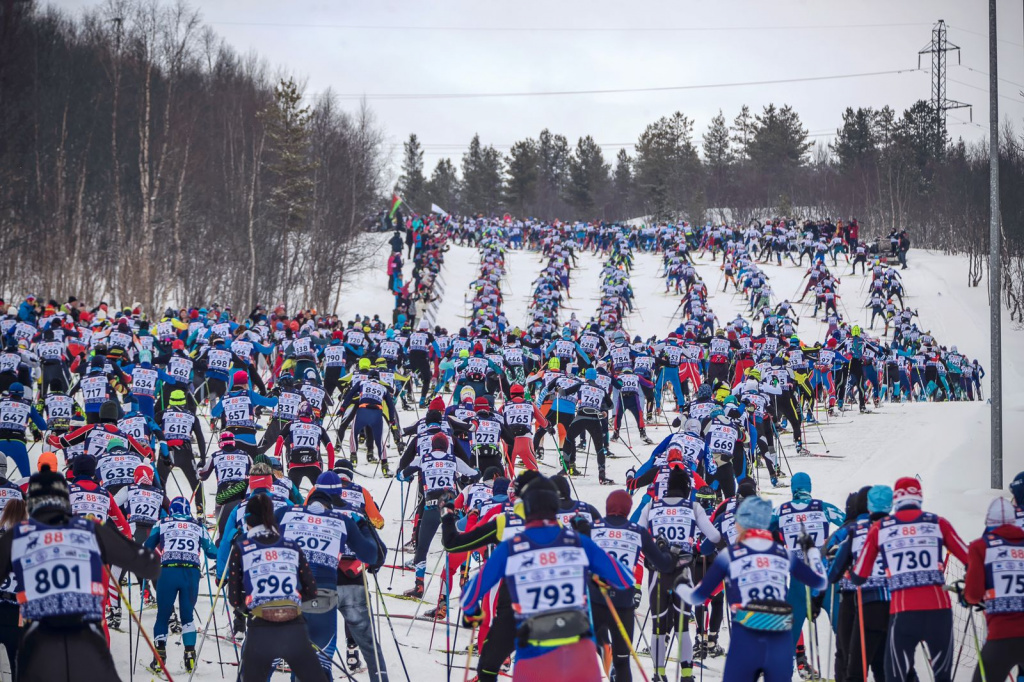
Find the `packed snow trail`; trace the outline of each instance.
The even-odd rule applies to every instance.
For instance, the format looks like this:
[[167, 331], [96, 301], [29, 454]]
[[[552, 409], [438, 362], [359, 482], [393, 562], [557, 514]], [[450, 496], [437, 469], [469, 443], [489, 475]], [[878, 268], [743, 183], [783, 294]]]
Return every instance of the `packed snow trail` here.
[[[791, 469], [807, 471], [813, 479], [815, 495], [837, 503], [863, 484], [890, 483], [903, 474], [921, 476], [926, 508], [946, 516], [966, 540], [980, 535], [986, 506], [995, 493], [988, 488], [989, 405], [982, 402], [889, 404], [884, 402], [874, 415], [847, 414], [808, 430], [808, 441], [823, 440], [836, 458], [792, 458], [790, 435], [781, 438]], [[919, 309], [921, 325], [954, 342], [988, 368], [987, 303], [985, 289], [963, 286], [964, 259], [912, 250], [909, 269], [902, 272], [911, 307]], [[384, 607], [395, 617], [393, 623], [412, 680], [445, 681], [443, 647], [464, 650], [469, 630], [405, 618], [432, 607], [438, 593], [436, 576], [426, 594], [428, 605], [378, 595], [374, 582], [370, 580], [371, 599], [390, 679], [406, 680], [390, 628], [383, 618]], [[664, 294], [664, 280], [659, 277], [660, 255], [637, 253], [631, 276], [637, 310], [625, 320], [632, 333], [664, 335], [680, 297]], [[1024, 438], [1024, 337], [1006, 321], [1004, 343], [1005, 443], [1018, 445]], [[443, 272], [448, 287], [436, 322], [453, 330], [461, 325], [468, 285], [478, 275], [479, 263], [475, 248], [453, 246], [446, 254]], [[403, 556], [394, 552], [399, 534], [402, 498], [409, 486], [379, 476], [372, 465], [359, 464], [357, 482], [369, 489], [381, 506], [387, 523], [381, 535], [389, 547], [388, 564], [399, 564]], [[377, 253], [381, 267], [367, 271], [343, 287], [340, 310], [347, 318], [359, 313], [389, 312], [394, 300], [385, 292], [383, 268], [388, 253]], [[520, 323], [532, 279], [541, 266], [536, 252], [513, 252], [504, 294], [511, 325]], [[582, 253], [573, 272], [573, 305], [584, 323], [596, 308], [601, 257]], [[234, 678], [235, 649], [229, 641], [210, 637], [203, 646], [196, 681], [221, 680], [218, 656], [225, 660], [224, 678]], [[722, 293], [717, 269], [708, 256], [696, 266], [710, 288], [717, 283], [719, 291], [709, 291], [709, 302], [720, 318], [732, 317], [746, 305], [740, 297]], [[807, 268], [763, 266], [778, 297], [790, 298]], [[591, 465], [590, 475], [573, 480], [580, 498], [602, 509], [611, 487], [598, 485]], [[384, 567], [378, 575], [382, 594], [399, 594], [413, 584], [412, 573]], [[626, 447], [627, 442], [609, 445], [618, 458], [608, 460], [609, 475], [621, 483], [628, 468], [637, 464]], [[862, 279], [843, 272], [840, 291], [850, 312], [865, 299], [860, 293]], [[114, 632], [111, 646], [121, 671], [126, 674], [130, 659], [128, 635]], [[184, 677], [180, 636], [171, 634], [168, 644], [169, 666], [176, 679]], [[1004, 471], [1007, 482], [1024, 467], [1024, 449], [1008, 447]], [[201, 632], [210, 613], [211, 597], [204, 575], [200, 591], [197, 625]], [[695, 674], [720, 680], [724, 658], [716, 658]], [[801, 317], [801, 337], [822, 338], [820, 324]], [[217, 631], [225, 638], [229, 621], [221, 600], [216, 613]], [[140, 639], [138, 676], [152, 677], [141, 668], [153, 657]], [[432, 573], [441, 554], [437, 541], [427, 563]], [[146, 609], [140, 616], [151, 632], [156, 610]], [[634, 431], [631, 447], [643, 459], [651, 449], [641, 447]], [[769, 496], [774, 505], [790, 498], [785, 488]], [[656, 442], [668, 434], [669, 428], [651, 427], [651, 435]], [[970, 679], [971, 667], [961, 664], [956, 679]], [[819, 637], [827, 644], [826, 620], [819, 620]], [[402, 412], [403, 425], [416, 419], [415, 412]], [[135, 654], [137, 630], [132, 626], [131, 650]], [[643, 621], [647, 608], [646, 596], [637, 616]], [[814, 443], [810, 449], [823, 452], [824, 445]], [[208, 488], [208, 508], [213, 509], [213, 497]], [[283, 680], [289, 676], [279, 672], [272, 677]], [[727, 628], [723, 628], [723, 645], [727, 645]], [[650, 676], [649, 659], [641, 657]], [[432, 635], [435, 651], [428, 650]], [[456, 662], [464, 665], [464, 652]], [[345, 679], [339, 669], [334, 678]], [[127, 630], [127, 612], [122, 625]]]

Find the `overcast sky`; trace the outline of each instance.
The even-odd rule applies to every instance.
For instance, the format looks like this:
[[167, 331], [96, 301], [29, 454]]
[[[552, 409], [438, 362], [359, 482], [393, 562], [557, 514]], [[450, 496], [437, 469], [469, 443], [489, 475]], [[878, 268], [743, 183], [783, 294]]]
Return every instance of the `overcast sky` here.
[[[947, 21], [949, 41], [961, 47], [961, 66], [950, 52], [947, 97], [974, 105], [972, 126], [968, 109], [950, 112], [949, 133], [974, 141], [986, 135], [988, 123], [988, 0], [858, 0], [844, 3], [821, 0], [624, 1], [528, 0], [494, 1], [200, 0], [203, 19], [240, 52], [255, 51], [286, 72], [306, 81], [308, 94], [329, 89], [349, 97], [365, 95], [393, 145], [393, 162], [400, 163], [402, 141], [415, 132], [424, 146], [427, 175], [439, 159], [448, 155], [457, 163], [474, 132], [504, 152], [513, 142], [548, 128], [574, 141], [590, 133], [611, 160], [622, 146], [630, 148], [647, 124], [678, 109], [695, 120], [697, 140], [720, 108], [730, 122], [744, 102], [756, 111], [770, 102], [792, 104], [815, 140], [828, 140], [838, 126], [845, 106], [891, 106], [899, 111], [930, 94], [930, 59], [924, 55], [918, 72], [918, 51], [930, 43], [932, 27], [939, 18]], [[1021, 0], [999, 0], [1000, 114], [1024, 129], [1024, 25]], [[466, 98], [378, 98], [374, 95], [432, 95], [616, 90], [728, 84], [728, 87], [636, 92]], [[53, 3], [74, 13], [100, 4], [99, 0], [63, 0]], [[834, 79], [821, 78], [898, 71], [905, 72]], [[769, 84], [762, 81], [821, 79]]]

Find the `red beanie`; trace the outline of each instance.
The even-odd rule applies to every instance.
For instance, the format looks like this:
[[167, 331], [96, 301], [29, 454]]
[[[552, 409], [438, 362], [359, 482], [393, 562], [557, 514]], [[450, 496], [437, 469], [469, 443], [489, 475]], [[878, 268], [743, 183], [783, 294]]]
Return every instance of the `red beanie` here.
[[893, 494], [893, 502], [894, 508], [898, 509], [904, 507], [920, 507], [923, 502], [923, 494], [921, 483], [917, 478], [911, 477], [900, 477], [895, 484]]
[[431, 439], [431, 447], [433, 451], [440, 451], [447, 452], [449, 444], [448, 437], [443, 433], [435, 433]]
[[428, 410], [434, 410], [442, 412], [445, 410], [445, 405], [444, 400], [439, 396], [434, 397], [428, 405]]
[[476, 398], [474, 403], [474, 407], [476, 411], [489, 411], [491, 408], [489, 402], [485, 396], [481, 396]]
[[631, 496], [624, 490], [619, 489], [610, 493], [606, 501], [606, 515], [627, 517], [631, 509], [632, 503]]
[[233, 375], [233, 383], [236, 385], [247, 385], [248, 383], [249, 376], [247, 372], [243, 370], [238, 370]]

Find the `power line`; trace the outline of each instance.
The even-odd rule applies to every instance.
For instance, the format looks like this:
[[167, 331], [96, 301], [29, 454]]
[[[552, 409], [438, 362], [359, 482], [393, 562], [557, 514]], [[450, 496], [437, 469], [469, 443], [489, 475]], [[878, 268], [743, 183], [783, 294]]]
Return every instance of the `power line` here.
[[571, 91], [509, 92], [501, 93], [443, 93], [423, 94], [404, 93], [374, 94], [344, 93], [335, 95], [340, 99], [395, 100], [448, 99], [497, 98], [546, 96], [589, 95], [679, 91], [799, 83], [906, 74], [920, 71], [919, 68], [896, 70], [795, 78], [723, 83], [635, 88], [579, 90]]
[[[951, 78], [947, 78], [948, 81], [976, 90], [988, 93], [988, 88], [981, 87]], [[1000, 93], [997, 97], [1019, 104], [1023, 102], [1018, 98]]]
[[556, 32], [579, 33], [618, 32], [649, 32], [654, 33], [679, 32], [784, 31], [794, 30], [873, 29], [899, 27], [916, 27], [929, 24], [921, 22], [864, 24], [783, 25], [775, 26], [719, 26], [697, 27], [589, 27], [567, 26], [557, 27], [467, 26], [392, 25], [277, 22], [208, 21], [213, 25], [279, 28], [301, 28], [381, 31], [478, 32]]
[[[988, 34], [967, 29], [947, 24], [948, 27], [984, 38], [987, 40], [989, 38]], [[998, 38], [997, 41], [1020, 48], [1024, 48], [1024, 44], [1006, 39]]]
[[[974, 69], [965, 65], [961, 64], [955, 65], [977, 74], [985, 76], [986, 78], [990, 76], [988, 73], [980, 70]], [[1017, 87], [1024, 88], [1024, 85], [1021, 84], [1002, 77], [997, 76], [998, 80], [1013, 85]], [[987, 88], [984, 90], [987, 91]]]

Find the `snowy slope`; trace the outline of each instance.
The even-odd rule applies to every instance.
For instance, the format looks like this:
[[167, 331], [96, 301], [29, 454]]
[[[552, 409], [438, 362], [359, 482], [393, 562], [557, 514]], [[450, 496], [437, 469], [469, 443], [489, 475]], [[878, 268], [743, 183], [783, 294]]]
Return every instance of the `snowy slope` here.
[[[927, 507], [948, 517], [967, 540], [979, 536], [986, 506], [995, 493], [988, 490], [988, 405], [984, 403], [882, 405], [873, 415], [844, 414], [807, 436], [810, 441], [822, 441], [842, 459], [790, 458], [790, 466], [813, 476], [815, 494], [842, 506], [847, 493], [869, 483], [892, 483], [899, 475], [921, 475]], [[987, 305], [984, 289], [966, 289], [963, 276], [965, 263], [957, 257], [911, 251], [911, 269], [903, 272], [910, 305], [919, 309], [923, 328], [930, 328], [942, 344], [956, 344], [962, 353], [977, 358], [988, 368]], [[449, 648], [464, 649], [469, 631], [413, 620], [392, 621], [412, 680], [434, 681], [448, 679], [441, 650], [449, 636], [453, 641]], [[664, 281], [659, 277], [660, 259], [652, 254], [638, 254], [631, 279], [638, 309], [626, 321], [627, 330], [645, 336], [669, 332], [669, 319], [679, 298], [664, 294]], [[1024, 436], [1024, 334], [1009, 331], [1004, 336], [1006, 404], [1007, 482], [1024, 466], [1024, 453], [1018, 445]], [[445, 256], [445, 299], [437, 314], [437, 323], [455, 332], [463, 323], [468, 285], [477, 276], [479, 260], [475, 248], [453, 246]], [[348, 320], [356, 311], [390, 317], [392, 298], [385, 290], [386, 247], [375, 256], [381, 265], [343, 287], [340, 313]], [[509, 256], [508, 276], [501, 285], [511, 323], [522, 324], [532, 288], [530, 284], [543, 264], [536, 253], [514, 252]], [[359, 478], [379, 502], [388, 522], [382, 537], [394, 549], [399, 533], [403, 493], [401, 484], [383, 478], [369, 464], [357, 467], [368, 478]], [[573, 271], [572, 298], [568, 303], [585, 322], [596, 309], [601, 258], [581, 253], [578, 268]], [[698, 266], [710, 289], [718, 283], [709, 303], [722, 321], [742, 312], [744, 303], [737, 295], [721, 293], [720, 272], [708, 258]], [[609, 462], [609, 476], [623, 482], [627, 468], [638, 464], [626, 446], [630, 442], [637, 455], [644, 460], [651, 450], [641, 446], [634, 426], [623, 432], [625, 443], [612, 445], [612, 452], [622, 457]], [[776, 294], [793, 299], [805, 269], [765, 266]], [[596, 483], [596, 470], [574, 482], [582, 498], [604, 510], [604, 499], [612, 489]], [[863, 313], [862, 278], [844, 275], [840, 291], [853, 318]], [[397, 647], [386, 622], [378, 623], [391, 680], [404, 680]], [[412, 614], [418, 605], [407, 601], [378, 596], [371, 581], [375, 613]], [[382, 569], [379, 578], [382, 591], [398, 593], [412, 586], [412, 573]], [[200, 659], [218, 661], [217, 643], [225, 660], [236, 660], [230, 643], [210, 638], [205, 643]], [[128, 636], [114, 632], [112, 646], [125, 679], [130, 658]], [[175, 679], [184, 678], [179, 637], [171, 635], [168, 651]], [[801, 337], [812, 342], [823, 337], [824, 327], [806, 317], [801, 320]], [[198, 610], [201, 631], [210, 612], [209, 591], [204, 580]], [[203, 663], [194, 678], [205, 681], [222, 677], [217, 664]], [[723, 659], [710, 660], [704, 673], [709, 680], [720, 678]], [[428, 561], [428, 569], [434, 572], [441, 548], [437, 537]], [[223, 635], [228, 618], [218, 603], [217, 623]], [[147, 610], [142, 615], [147, 631], [152, 629], [155, 611]], [[428, 589], [428, 599], [437, 599], [438, 579]], [[656, 441], [668, 433], [668, 428], [652, 428]], [[967, 679], [971, 671], [961, 665], [957, 679]], [[412, 413], [402, 413], [403, 424], [411, 423], [417, 417]], [[791, 436], [783, 435], [786, 454], [791, 454]], [[789, 499], [784, 493], [771, 497], [774, 504]], [[388, 563], [398, 563], [403, 557], [392, 552]], [[809, 446], [818, 453], [827, 446], [818, 442]], [[225, 666], [225, 677], [231, 678], [237, 669]], [[141, 664], [152, 656], [144, 651], [139, 657]], [[452, 671], [454, 679], [462, 679], [462, 670]], [[465, 663], [465, 654], [457, 657], [459, 666]], [[381, 235], [370, 235], [367, 239], [381, 239]], [[338, 669], [335, 678], [345, 679]], [[642, 620], [646, 605], [638, 612]]]

